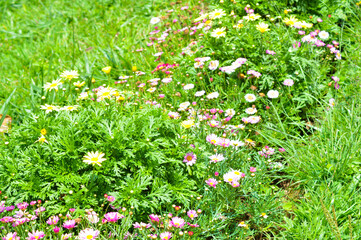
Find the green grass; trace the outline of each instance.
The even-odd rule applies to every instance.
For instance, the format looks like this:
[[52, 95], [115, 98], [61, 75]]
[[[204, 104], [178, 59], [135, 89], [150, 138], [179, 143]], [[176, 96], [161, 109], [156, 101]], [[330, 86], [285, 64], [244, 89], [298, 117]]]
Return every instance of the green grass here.
[[[280, 225], [285, 229], [281, 233], [282, 239], [359, 239], [361, 235], [360, 223], [361, 219], [360, 203], [361, 193], [360, 189], [361, 185], [361, 152], [360, 148], [361, 142], [361, 102], [359, 96], [361, 89], [360, 77], [361, 73], [361, 60], [359, 54], [359, 46], [355, 40], [361, 36], [361, 29], [357, 22], [357, 17], [343, 29], [343, 43], [349, 47], [344, 60], [337, 69], [346, 79], [341, 86], [338, 92], [334, 109], [319, 108], [318, 115], [310, 129], [305, 135], [291, 136], [285, 141], [273, 140], [288, 149], [291, 153], [286, 159], [288, 167], [285, 175], [278, 178], [291, 183], [286, 189], [287, 193], [285, 200], [286, 209], [290, 211], [290, 215], [284, 218], [285, 223]], [[328, 103], [320, 103], [325, 107]], [[282, 128], [278, 129], [282, 133]]]
[[[147, 52], [134, 53], [134, 49], [146, 48], [144, 39], [151, 30], [150, 18], [158, 15], [160, 10], [169, 7], [169, 3], [165, 3], [161, 0], [83, 0], [8, 0], [0, 2], [0, 42], [0, 103], [8, 97], [16, 86], [17, 89], [10, 113], [16, 115], [24, 113], [24, 109], [19, 109], [25, 102], [32, 101], [36, 102], [43, 93], [41, 87], [44, 83], [58, 78], [61, 72], [65, 70], [76, 69], [92, 77], [94, 69], [98, 71], [105, 66], [112, 66], [114, 74], [123, 74], [130, 71], [132, 65], [141, 66], [140, 71], [154, 65], [149, 59]], [[190, 4], [197, 1], [191, 0], [186, 2]]]

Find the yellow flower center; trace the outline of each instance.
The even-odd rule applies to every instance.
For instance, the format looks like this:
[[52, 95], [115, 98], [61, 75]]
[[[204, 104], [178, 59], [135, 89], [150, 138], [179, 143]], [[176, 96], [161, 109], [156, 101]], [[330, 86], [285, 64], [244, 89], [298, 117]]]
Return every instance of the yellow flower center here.
[[263, 33], [268, 29], [265, 28], [260, 28], [260, 32]]
[[93, 236], [91, 235], [87, 235], [87, 239], [93, 239]]
[[186, 160], [187, 158], [187, 161], [191, 161], [192, 160], [192, 156], [188, 155], [190, 156], [187, 156]]
[[212, 182], [210, 182], [209, 185], [212, 186], [215, 184]]
[[231, 181], [234, 179], [230, 178], [228, 180], [229, 182], [233, 182]]
[[57, 83], [52, 83], [50, 86], [50, 88], [52, 88], [57, 87]]
[[97, 162], [98, 160], [98, 158], [96, 157], [94, 157], [90, 159], [92, 162]]

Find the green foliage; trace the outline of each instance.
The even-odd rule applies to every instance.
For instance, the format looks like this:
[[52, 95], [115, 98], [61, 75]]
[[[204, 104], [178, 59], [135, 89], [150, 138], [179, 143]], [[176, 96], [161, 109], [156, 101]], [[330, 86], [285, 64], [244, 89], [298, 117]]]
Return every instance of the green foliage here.
[[[111, 103], [100, 107], [95, 104], [80, 107], [79, 112], [63, 112], [28, 116], [20, 127], [13, 131], [8, 145], [1, 147], [1, 157], [2, 161], [0, 178], [5, 187], [5, 193], [11, 195], [12, 199], [23, 200], [38, 199], [49, 199], [54, 209], [58, 207], [55, 202], [68, 207], [80, 206], [87, 208], [98, 204], [104, 193], [117, 192], [119, 196], [117, 204], [124, 206], [132, 206], [140, 210], [157, 210], [162, 204], [177, 201], [186, 203], [185, 199], [191, 194], [195, 184], [193, 180], [184, 176], [185, 170], [182, 162], [178, 160], [182, 147], [175, 139], [176, 135], [176, 129], [159, 109], [139, 109], [135, 112], [133, 106], [122, 107]], [[106, 161], [100, 166], [90, 166], [80, 160], [90, 151], [97, 151], [105, 153]], [[44, 127], [48, 132], [45, 136], [48, 143], [37, 142], [40, 132]]]

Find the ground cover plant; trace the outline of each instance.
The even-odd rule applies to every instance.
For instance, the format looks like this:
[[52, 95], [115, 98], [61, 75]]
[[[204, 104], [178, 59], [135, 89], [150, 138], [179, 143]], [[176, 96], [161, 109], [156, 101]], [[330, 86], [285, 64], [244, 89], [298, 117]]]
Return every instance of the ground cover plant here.
[[[360, 236], [359, 191], [359, 100], [354, 97], [360, 89], [359, 47], [357, 43], [360, 3], [355, 1], [273, 1], [265, 3], [258, 1], [178, 1], [166, 4], [162, 1], [78, 1], [74, 3], [81, 11], [56, 1], [14, 1], [1, 2], [3, 28], [2, 59], [1, 123], [7, 114], [13, 117], [12, 126], [1, 136], [0, 153], [0, 234], [3, 239], [275, 239], [356, 239]], [[35, 6], [31, 13], [27, 13], [30, 5]]]

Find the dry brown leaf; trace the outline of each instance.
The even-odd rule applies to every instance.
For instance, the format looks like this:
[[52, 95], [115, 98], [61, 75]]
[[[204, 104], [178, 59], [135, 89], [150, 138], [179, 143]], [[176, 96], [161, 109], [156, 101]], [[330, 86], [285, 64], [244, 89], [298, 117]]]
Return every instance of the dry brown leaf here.
[[[12, 119], [10, 116], [6, 116], [1, 126], [0, 127], [0, 132], [7, 132], [8, 130], [9, 128], [10, 130]], [[1, 113], [0, 115], [0, 119], [1, 119], [3, 115]]]

